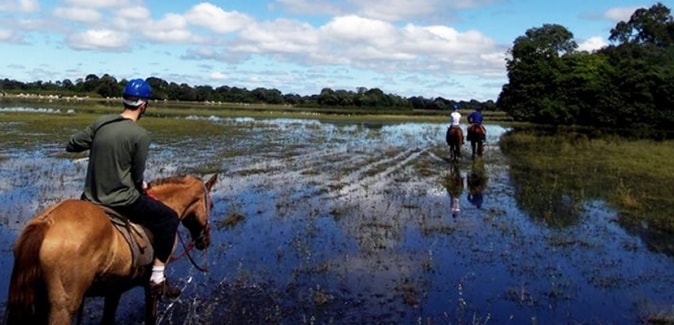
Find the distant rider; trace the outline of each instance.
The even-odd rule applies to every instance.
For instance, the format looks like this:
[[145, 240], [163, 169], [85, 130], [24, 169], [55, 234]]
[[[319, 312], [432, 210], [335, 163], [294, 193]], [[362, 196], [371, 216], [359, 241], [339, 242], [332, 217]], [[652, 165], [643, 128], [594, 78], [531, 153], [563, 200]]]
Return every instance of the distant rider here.
[[483, 116], [481, 112], [482, 108], [478, 107], [474, 112], [470, 113], [467, 117], [467, 119], [470, 124], [468, 128], [468, 140], [471, 141], [477, 132], [476, 128], [481, 128], [482, 132], [480, 132], [482, 139], [474, 139], [477, 140], [485, 140], [485, 136], [486, 132], [483, 125], [482, 126], [483, 120]]
[[458, 127], [456, 128], [460, 127], [461, 114], [458, 112], [458, 108], [455, 104], [452, 109], [452, 113], [450, 115], [450, 126], [451, 128]]
[[462, 131], [460, 127], [461, 114], [458, 110], [458, 106], [455, 104], [452, 109], [452, 113], [450, 113], [450, 130], [452, 129], [456, 129], [455, 132], [459, 132], [461, 136], [462, 141], [462, 145], [464, 143], [463, 140]]

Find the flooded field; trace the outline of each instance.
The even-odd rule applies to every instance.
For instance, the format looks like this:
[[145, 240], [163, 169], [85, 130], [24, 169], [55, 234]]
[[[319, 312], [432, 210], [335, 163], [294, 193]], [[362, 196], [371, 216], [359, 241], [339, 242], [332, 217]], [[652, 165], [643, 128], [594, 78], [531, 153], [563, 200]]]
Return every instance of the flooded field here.
[[[527, 215], [516, 200], [517, 185], [511, 178], [508, 161], [497, 145], [506, 128], [489, 124], [485, 157], [472, 161], [464, 145], [464, 157], [455, 165], [447, 162], [448, 151], [444, 141], [445, 125], [429, 123], [369, 124], [320, 122], [315, 120], [196, 117], [179, 121], [189, 132], [174, 133], [151, 120], [143, 121], [154, 136], [146, 178], [150, 180], [182, 173], [193, 173], [205, 177], [217, 171], [220, 179], [214, 190], [213, 244], [205, 254], [195, 254], [196, 262], [207, 266], [210, 272], [200, 273], [185, 257], [169, 265], [169, 277], [184, 289], [181, 298], [160, 304], [160, 324], [602, 324], [673, 323], [674, 314], [674, 262], [671, 256], [651, 251], [641, 238], [629, 234], [616, 223], [616, 214], [601, 201], [586, 200], [576, 223], [553, 227]], [[27, 135], [19, 122], [2, 124], [4, 134], [0, 148], [0, 296], [3, 310], [12, 263], [11, 245], [27, 219], [39, 210], [64, 198], [79, 197], [87, 163], [86, 158], [62, 156], [62, 146], [76, 127], [68, 126]], [[141, 324], [143, 320], [142, 291], [136, 288], [123, 296], [118, 314], [119, 324]], [[83, 324], [95, 324], [100, 320], [102, 299], [87, 299]]]

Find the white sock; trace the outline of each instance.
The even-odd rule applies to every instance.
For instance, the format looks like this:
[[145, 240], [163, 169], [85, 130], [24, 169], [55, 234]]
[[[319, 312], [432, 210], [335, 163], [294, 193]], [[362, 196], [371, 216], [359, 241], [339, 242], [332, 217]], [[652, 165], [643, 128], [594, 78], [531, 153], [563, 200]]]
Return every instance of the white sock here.
[[163, 266], [152, 266], [152, 271], [150, 279], [150, 282], [157, 284], [161, 283], [165, 280], [165, 276], [164, 273], [165, 267]]

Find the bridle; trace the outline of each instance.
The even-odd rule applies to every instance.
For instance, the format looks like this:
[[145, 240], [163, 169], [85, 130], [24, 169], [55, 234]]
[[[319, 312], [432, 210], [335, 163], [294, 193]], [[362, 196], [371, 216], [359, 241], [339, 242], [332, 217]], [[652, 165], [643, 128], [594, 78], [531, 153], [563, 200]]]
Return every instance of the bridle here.
[[[206, 214], [206, 223], [200, 231], [198, 236], [192, 239], [189, 243], [185, 243], [180, 231], [177, 232], [178, 238], [184, 250], [179, 254], [171, 256], [168, 262], [172, 262], [178, 260], [185, 255], [196, 269], [202, 272], [208, 272], [207, 264], [199, 266], [189, 252], [195, 247], [197, 242], [205, 242], [209, 240], [210, 232], [210, 215], [212, 202], [210, 193], [204, 184], [203, 188], [204, 190], [204, 199], [205, 205], [204, 210]], [[148, 190], [148, 196], [155, 198]]]

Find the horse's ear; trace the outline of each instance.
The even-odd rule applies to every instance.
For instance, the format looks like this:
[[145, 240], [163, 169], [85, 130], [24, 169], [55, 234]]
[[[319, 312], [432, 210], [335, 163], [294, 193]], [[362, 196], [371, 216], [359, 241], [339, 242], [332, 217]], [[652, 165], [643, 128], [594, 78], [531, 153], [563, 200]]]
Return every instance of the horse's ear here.
[[212, 176], [211, 177], [205, 184], [206, 188], [210, 191], [217, 180], [217, 175], [218, 175], [217, 173]]

